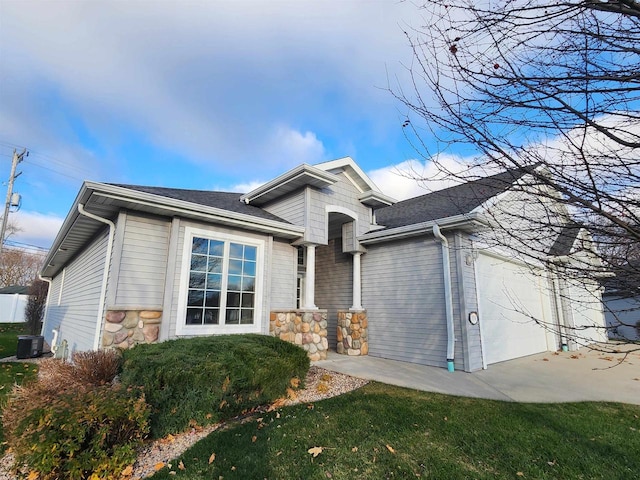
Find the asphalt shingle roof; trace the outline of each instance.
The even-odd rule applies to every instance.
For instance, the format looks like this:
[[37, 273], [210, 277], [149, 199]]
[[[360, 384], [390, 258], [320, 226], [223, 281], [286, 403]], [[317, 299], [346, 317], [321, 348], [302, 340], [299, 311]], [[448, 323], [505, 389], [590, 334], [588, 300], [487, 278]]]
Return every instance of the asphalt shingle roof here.
[[582, 227], [579, 224], [573, 223], [572, 224], [566, 225], [560, 232], [554, 243], [549, 250], [548, 254], [552, 256], [560, 256], [569, 255]]
[[376, 211], [376, 217], [378, 225], [383, 225], [387, 228], [395, 228], [468, 213], [491, 198], [507, 190], [528, 171], [524, 169], [514, 169], [491, 176], [483, 178], [399, 202], [395, 204]]
[[135, 185], [116, 184], [110, 184], [115, 186], [170, 198], [210, 207], [216, 208], [236, 213], [253, 216], [258, 218], [277, 221], [287, 223], [289, 222], [258, 207], [246, 204], [240, 200], [240, 193], [167, 188]]

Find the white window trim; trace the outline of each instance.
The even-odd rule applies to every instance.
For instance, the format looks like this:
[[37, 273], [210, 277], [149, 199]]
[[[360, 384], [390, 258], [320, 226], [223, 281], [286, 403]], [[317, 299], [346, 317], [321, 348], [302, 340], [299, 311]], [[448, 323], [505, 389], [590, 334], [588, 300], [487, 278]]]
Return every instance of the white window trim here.
[[[189, 227], [185, 227], [180, 279], [180, 284], [176, 326], [176, 336], [183, 336], [222, 334], [245, 333], [260, 333], [262, 329], [262, 319], [264, 272], [264, 263], [265, 241], [249, 237]], [[186, 315], [192, 243], [194, 237], [237, 243], [257, 247], [255, 291], [254, 323], [249, 325], [186, 325]], [[225, 253], [225, 260], [229, 259]]]

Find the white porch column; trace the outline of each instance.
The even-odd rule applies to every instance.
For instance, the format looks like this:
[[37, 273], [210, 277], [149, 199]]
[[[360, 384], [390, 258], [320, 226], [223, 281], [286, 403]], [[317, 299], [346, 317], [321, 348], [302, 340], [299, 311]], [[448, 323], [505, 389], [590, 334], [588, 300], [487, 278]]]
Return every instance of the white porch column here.
[[350, 310], [363, 310], [361, 303], [361, 258], [362, 252], [354, 252], [353, 255], [353, 304]]
[[316, 245], [306, 245], [306, 265], [305, 284], [304, 299], [302, 307], [304, 309], [317, 309], [314, 298], [315, 294], [315, 253]]

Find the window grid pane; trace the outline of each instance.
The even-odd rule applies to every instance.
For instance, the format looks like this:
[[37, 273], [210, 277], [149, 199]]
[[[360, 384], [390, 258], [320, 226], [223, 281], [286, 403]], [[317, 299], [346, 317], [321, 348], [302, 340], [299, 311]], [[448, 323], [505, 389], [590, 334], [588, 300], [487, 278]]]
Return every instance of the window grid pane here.
[[[222, 313], [223, 323], [233, 325], [248, 325], [254, 323], [256, 269], [257, 265], [257, 247], [233, 242], [228, 242], [228, 252], [225, 256], [225, 242], [194, 237], [192, 241], [186, 318], [184, 322], [188, 325], [219, 325]], [[226, 286], [223, 282], [223, 272], [226, 273]]]
[[235, 243], [230, 243], [230, 254], [229, 267], [227, 279], [227, 313], [225, 316], [225, 323], [238, 325], [243, 324], [254, 324], [254, 313], [255, 301], [254, 297], [256, 268], [257, 252], [257, 247]]

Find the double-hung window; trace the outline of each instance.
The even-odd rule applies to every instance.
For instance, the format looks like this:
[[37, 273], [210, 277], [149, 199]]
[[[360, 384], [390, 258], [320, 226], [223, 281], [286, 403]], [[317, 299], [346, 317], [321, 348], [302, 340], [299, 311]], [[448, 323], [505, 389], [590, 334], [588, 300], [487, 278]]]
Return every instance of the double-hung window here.
[[261, 280], [260, 276], [264, 242], [237, 236], [186, 228], [185, 237], [178, 318], [176, 333], [185, 335], [260, 331]]

